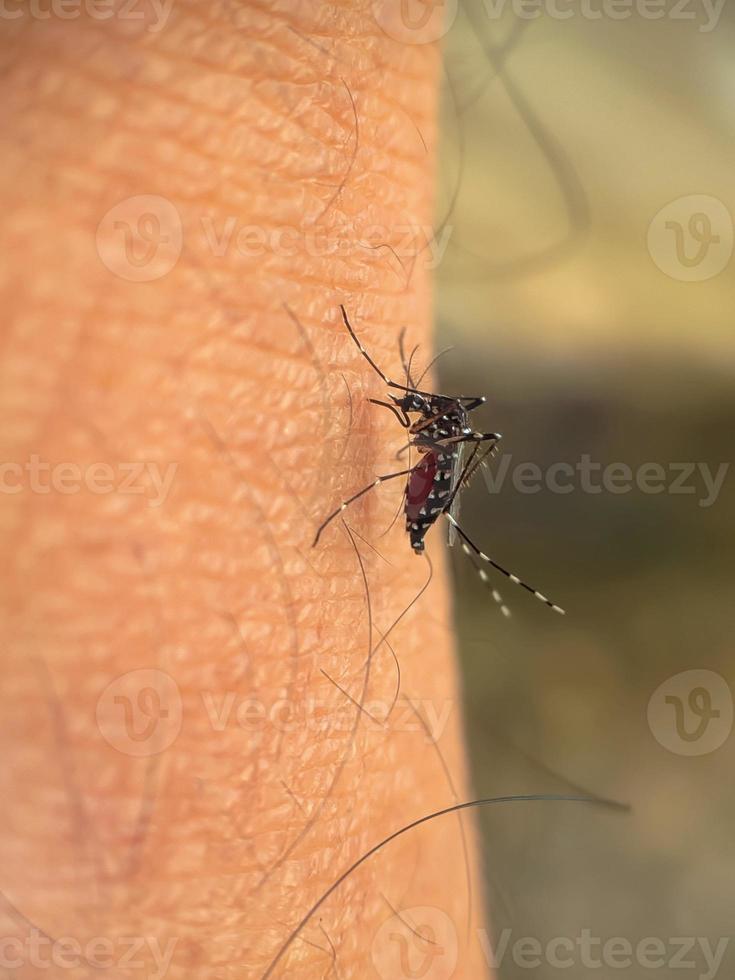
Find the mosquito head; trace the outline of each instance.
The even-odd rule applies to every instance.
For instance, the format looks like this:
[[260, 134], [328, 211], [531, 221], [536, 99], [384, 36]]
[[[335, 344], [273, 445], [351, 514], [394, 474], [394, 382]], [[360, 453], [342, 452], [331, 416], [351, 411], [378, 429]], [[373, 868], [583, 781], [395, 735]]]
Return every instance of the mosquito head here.
[[427, 414], [429, 410], [429, 402], [427, 398], [421, 394], [408, 392], [404, 396], [400, 398], [393, 396], [396, 404], [406, 412]]
[[428, 414], [429, 408], [429, 400], [424, 395], [420, 395], [415, 392], [408, 391], [399, 398], [396, 394], [390, 396], [399, 408], [406, 412], [418, 412], [423, 415]]

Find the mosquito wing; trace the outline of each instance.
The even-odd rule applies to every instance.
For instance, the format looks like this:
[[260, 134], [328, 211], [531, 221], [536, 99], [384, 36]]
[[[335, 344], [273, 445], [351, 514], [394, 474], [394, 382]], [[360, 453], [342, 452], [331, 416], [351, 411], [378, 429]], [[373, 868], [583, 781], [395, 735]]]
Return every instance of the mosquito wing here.
[[[452, 467], [451, 492], [454, 496], [449, 511], [449, 516], [458, 522], [461, 499], [462, 487], [467, 485], [475, 474], [478, 469], [486, 467], [496, 454], [499, 447], [499, 442], [494, 442], [485, 452], [474, 458], [477, 454], [477, 445], [473, 450], [473, 456], [467, 473], [463, 476], [465, 465], [465, 459], [467, 443], [458, 443]], [[452, 547], [457, 537], [457, 533], [452, 521], [448, 521], [448, 543]], [[458, 485], [462, 478], [462, 486]]]
[[[461, 502], [461, 488], [457, 488], [464, 466], [464, 460], [466, 444], [460, 441], [456, 446], [452, 467], [450, 495], [451, 494], [453, 498], [449, 511], [450, 516], [456, 521], [458, 521]], [[448, 533], [448, 546], [453, 547], [457, 538], [457, 533], [452, 521], [447, 521]]]

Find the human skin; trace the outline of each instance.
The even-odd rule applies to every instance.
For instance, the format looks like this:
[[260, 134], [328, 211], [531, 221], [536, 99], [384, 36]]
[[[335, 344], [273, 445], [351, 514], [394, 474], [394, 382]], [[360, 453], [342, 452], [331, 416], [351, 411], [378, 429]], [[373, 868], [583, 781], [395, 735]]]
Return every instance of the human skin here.
[[[402, 44], [381, 30], [368, 4], [210, 4], [178, 0], [162, 26], [142, 3], [148, 19], [49, 16], [3, 19], [2, 198], [3, 355], [0, 369], [2, 490], [2, 800], [0, 926], [15, 977], [100, 975], [183, 978], [318, 977], [482, 977], [486, 967], [476, 932], [483, 924], [471, 815], [442, 817], [400, 837], [363, 864], [295, 929], [339, 876], [369, 848], [410, 821], [469, 797], [450, 609], [439, 530], [429, 535], [429, 561], [412, 554], [400, 520], [385, 534], [401, 501], [400, 479], [363, 496], [311, 546], [318, 523], [345, 498], [381, 474], [403, 468], [396, 455], [406, 437], [389, 411], [368, 403], [386, 389], [352, 343], [339, 316], [341, 302], [374, 358], [399, 380], [398, 336], [404, 324], [420, 365], [431, 359], [431, 272], [424, 230], [432, 227], [438, 44]], [[53, 954], [58, 972], [37, 966]]]

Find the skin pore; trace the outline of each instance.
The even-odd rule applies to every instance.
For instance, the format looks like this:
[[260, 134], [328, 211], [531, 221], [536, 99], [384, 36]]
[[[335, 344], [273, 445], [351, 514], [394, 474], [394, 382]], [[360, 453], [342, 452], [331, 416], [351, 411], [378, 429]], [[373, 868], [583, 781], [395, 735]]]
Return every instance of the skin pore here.
[[[400, 504], [402, 480], [391, 481], [357, 501], [310, 546], [325, 515], [377, 476], [405, 468], [404, 434], [389, 411], [368, 403], [386, 392], [343, 328], [340, 302], [363, 342], [390, 377], [403, 380], [397, 341], [403, 325], [420, 367], [431, 358], [428, 238], [432, 226], [439, 49], [436, 43], [403, 44], [381, 28], [370, 4], [215, 4], [176, 0], [162, 24], [160, 7], [113, 4], [106, 19], [83, 3], [76, 18], [61, 16], [54, 5], [2, 21], [3, 252], [2, 437], [2, 800], [0, 917], [14, 976], [230, 978], [262, 978], [296, 925], [340, 875], [377, 841], [423, 815], [469, 798], [441, 529], [427, 536], [428, 561], [411, 553], [401, 519], [385, 534]], [[347, 878], [282, 952], [274, 977], [483, 977], [487, 968], [476, 930], [484, 925], [470, 813], [434, 820], [395, 840]], [[38, 971], [54, 955], [58, 974]]]

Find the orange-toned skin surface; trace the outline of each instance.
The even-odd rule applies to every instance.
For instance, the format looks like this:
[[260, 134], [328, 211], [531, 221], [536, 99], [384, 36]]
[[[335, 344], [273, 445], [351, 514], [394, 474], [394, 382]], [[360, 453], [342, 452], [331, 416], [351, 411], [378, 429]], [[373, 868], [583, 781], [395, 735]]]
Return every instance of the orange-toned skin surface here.
[[[365, 345], [399, 379], [398, 331], [430, 359], [430, 274], [420, 231], [432, 227], [439, 51], [436, 44], [400, 44], [380, 29], [367, 2], [330, 5], [211, 3], [177, 0], [163, 28], [125, 18], [118, 4], [111, 20], [22, 17], [3, 23], [2, 310], [2, 613], [0, 919], [9, 957], [23, 949], [14, 977], [262, 978], [282, 949], [273, 977], [483, 977], [487, 968], [475, 931], [483, 925], [471, 814], [434, 821], [391, 844], [344, 881], [284, 949], [292, 929], [346, 867], [405, 822], [469, 796], [441, 534], [429, 535], [432, 584], [381, 645], [380, 639], [428, 580], [429, 563], [411, 553], [400, 519], [383, 537], [400, 502], [401, 480], [372, 492], [344, 513], [355, 538], [336, 520], [312, 550], [314, 530], [330, 509], [377, 475], [395, 470], [403, 433], [390, 413], [367, 402], [385, 391], [340, 324], [338, 303], [344, 303]], [[62, 960], [51, 971], [36, 964], [52, 950]], [[68, 937], [66, 960], [50, 942]]]

